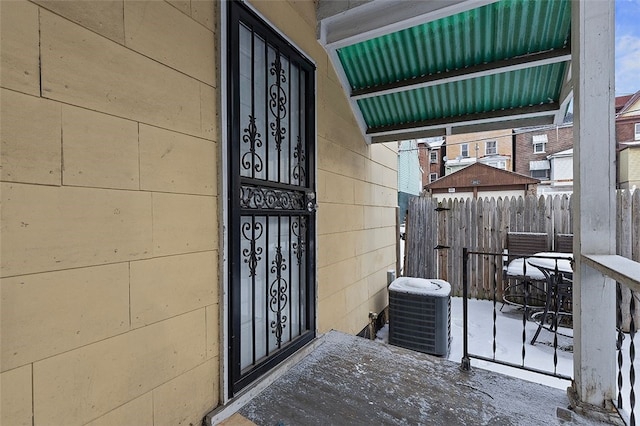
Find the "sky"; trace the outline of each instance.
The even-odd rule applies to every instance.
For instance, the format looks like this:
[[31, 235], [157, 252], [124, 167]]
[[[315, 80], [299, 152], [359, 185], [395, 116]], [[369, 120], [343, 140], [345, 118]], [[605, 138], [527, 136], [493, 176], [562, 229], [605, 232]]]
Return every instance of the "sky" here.
[[615, 63], [616, 71], [615, 76], [616, 84], [615, 95], [618, 96], [634, 93], [640, 89], [640, 0], [616, 0], [615, 21]]

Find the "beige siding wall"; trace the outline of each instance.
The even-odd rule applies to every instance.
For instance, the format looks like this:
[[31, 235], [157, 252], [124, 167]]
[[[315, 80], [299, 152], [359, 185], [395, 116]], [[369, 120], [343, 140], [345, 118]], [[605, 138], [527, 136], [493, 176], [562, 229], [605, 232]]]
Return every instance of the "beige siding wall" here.
[[[210, 1], [148, 1], [54, 2], [21, 0], [0, 2], [2, 47], [0, 84], [2, 233], [1, 258], [1, 346], [0, 361], [2, 406], [0, 424], [15, 425], [197, 424], [219, 401], [220, 309], [218, 250], [218, 204], [221, 143], [218, 139], [217, 5]], [[315, 8], [312, 1], [254, 2], [257, 7], [317, 63], [318, 271], [318, 326], [321, 333], [333, 328], [355, 333], [367, 324], [369, 311], [380, 312], [387, 304], [386, 271], [395, 265], [396, 150], [390, 145], [366, 146], [327, 55], [315, 39]]]
[[218, 403], [219, 381], [218, 213], [218, 172], [216, 28], [215, 4], [207, 1], [178, 2], [80, 1], [51, 2], [0, 1], [2, 49], [0, 107], [2, 160], [1, 347], [2, 425], [92, 425], [200, 424], [202, 417]]
[[640, 188], [640, 147], [629, 147], [619, 152], [619, 177], [620, 187], [624, 189]]
[[393, 144], [368, 146], [363, 139], [338, 78], [324, 50], [315, 38], [315, 9], [312, 1], [251, 1], [254, 6], [315, 61], [317, 68], [316, 76], [317, 96], [317, 188], [319, 204], [318, 215], [318, 326], [320, 333], [334, 329], [356, 334], [367, 324], [369, 311], [380, 312], [387, 304], [387, 270], [395, 268], [395, 210], [397, 203], [397, 151]]

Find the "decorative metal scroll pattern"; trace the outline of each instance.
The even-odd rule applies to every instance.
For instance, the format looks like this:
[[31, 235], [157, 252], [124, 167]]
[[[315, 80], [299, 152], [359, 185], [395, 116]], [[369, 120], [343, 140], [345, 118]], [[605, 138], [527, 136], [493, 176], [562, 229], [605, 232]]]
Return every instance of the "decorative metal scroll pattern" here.
[[275, 336], [277, 345], [280, 346], [282, 341], [282, 334], [288, 320], [287, 316], [282, 314], [288, 302], [288, 298], [287, 294], [288, 288], [288, 282], [283, 278], [282, 273], [287, 269], [286, 262], [282, 254], [282, 250], [279, 245], [276, 249], [275, 257], [272, 262], [271, 273], [277, 274], [275, 280], [271, 283], [269, 291], [270, 300], [269, 305], [270, 310], [276, 314], [276, 319], [271, 321], [270, 325], [272, 332]]
[[294, 149], [294, 153], [293, 155], [296, 160], [296, 164], [293, 169], [293, 178], [303, 184], [306, 182], [305, 163], [305, 154], [302, 142], [299, 135], [297, 138], [297, 143]]
[[245, 248], [242, 252], [244, 259], [244, 263], [248, 264], [249, 272], [249, 277], [254, 277], [256, 274], [256, 270], [263, 251], [263, 247], [256, 247], [256, 241], [260, 239], [263, 233], [263, 225], [259, 222], [244, 222], [241, 227], [243, 237], [250, 242], [250, 248]]
[[280, 53], [276, 52], [275, 60], [271, 63], [271, 67], [269, 71], [271, 75], [275, 76], [275, 83], [270, 86], [269, 91], [269, 107], [271, 114], [275, 117], [275, 122], [270, 123], [271, 133], [275, 140], [276, 150], [280, 153], [282, 142], [285, 136], [286, 130], [282, 125], [282, 120], [286, 117], [287, 113], [286, 107], [287, 101], [287, 95], [285, 90], [281, 85], [287, 82], [280, 58]]
[[262, 146], [261, 135], [258, 131], [256, 124], [256, 118], [250, 114], [248, 127], [243, 130], [244, 134], [242, 138], [244, 143], [249, 144], [249, 150], [242, 155], [241, 163], [242, 167], [246, 170], [253, 168], [255, 172], [261, 172], [263, 168], [263, 159], [257, 154], [256, 149]]
[[630, 423], [634, 426], [636, 422], [635, 413], [635, 369], [634, 365], [635, 357], [635, 344], [634, 340], [636, 332], [636, 326], [634, 321], [636, 308], [635, 303], [635, 297], [632, 295], [630, 302], [630, 326], [629, 333], [630, 337], [629, 358], [630, 372], [629, 370], [630, 390], [629, 398], [630, 406]]
[[292, 233], [296, 239], [293, 241], [292, 246], [293, 252], [296, 257], [298, 266], [302, 264], [303, 257], [305, 249], [306, 242], [304, 238], [306, 234], [306, 219], [300, 216], [299, 221], [293, 221], [291, 225], [291, 229]]
[[303, 192], [290, 191], [263, 187], [258, 187], [247, 185], [241, 185], [240, 202], [242, 208], [251, 209], [260, 209], [295, 210], [300, 210], [305, 208], [305, 196]]
[[616, 322], [617, 336], [616, 343], [618, 371], [617, 378], [618, 391], [617, 408], [622, 410], [623, 406], [623, 376], [622, 372], [623, 366], [623, 357], [622, 344], [624, 336], [622, 330], [622, 288], [620, 284], [616, 284]]

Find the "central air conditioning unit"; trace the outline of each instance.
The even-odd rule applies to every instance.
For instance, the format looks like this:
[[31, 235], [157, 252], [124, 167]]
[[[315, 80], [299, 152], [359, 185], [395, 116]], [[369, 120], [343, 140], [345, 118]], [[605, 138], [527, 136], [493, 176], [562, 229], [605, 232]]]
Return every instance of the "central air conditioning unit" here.
[[444, 357], [448, 356], [451, 339], [451, 332], [450, 301], [451, 287], [448, 282], [437, 279], [426, 279], [407, 277], [400, 277], [392, 282], [389, 288], [389, 343], [394, 345], [429, 354]]

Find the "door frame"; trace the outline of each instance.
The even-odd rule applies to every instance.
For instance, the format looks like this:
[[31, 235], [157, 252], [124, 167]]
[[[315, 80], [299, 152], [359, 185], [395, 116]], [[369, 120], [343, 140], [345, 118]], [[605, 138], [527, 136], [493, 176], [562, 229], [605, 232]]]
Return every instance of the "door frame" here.
[[[246, 0], [224, 0], [219, 3], [219, 15], [218, 51], [219, 87], [218, 108], [220, 120], [218, 121], [220, 140], [219, 146], [220, 160], [220, 176], [218, 190], [219, 195], [218, 199], [219, 255], [219, 313], [218, 317], [219, 341], [219, 393], [222, 405], [226, 405], [233, 399], [231, 395], [229, 348], [230, 339], [229, 332], [230, 325], [229, 320], [230, 309], [229, 298], [230, 291], [229, 284], [229, 237], [229, 168], [230, 155], [228, 147], [229, 132], [227, 125], [229, 118], [228, 106], [229, 102], [228, 83], [228, 37], [229, 1], [239, 1], [265, 23], [276, 33], [286, 41], [314, 66], [314, 88], [313, 153], [315, 160], [313, 164], [313, 172], [315, 176], [313, 191], [317, 194], [318, 149], [317, 144], [317, 117], [318, 113], [317, 104], [317, 63], [313, 58], [261, 12]], [[318, 335], [318, 285], [316, 272], [315, 275], [313, 308], [316, 339]], [[315, 267], [317, 272], [318, 244], [317, 245], [318, 229], [317, 219], [313, 238], [316, 242], [314, 246]]]

